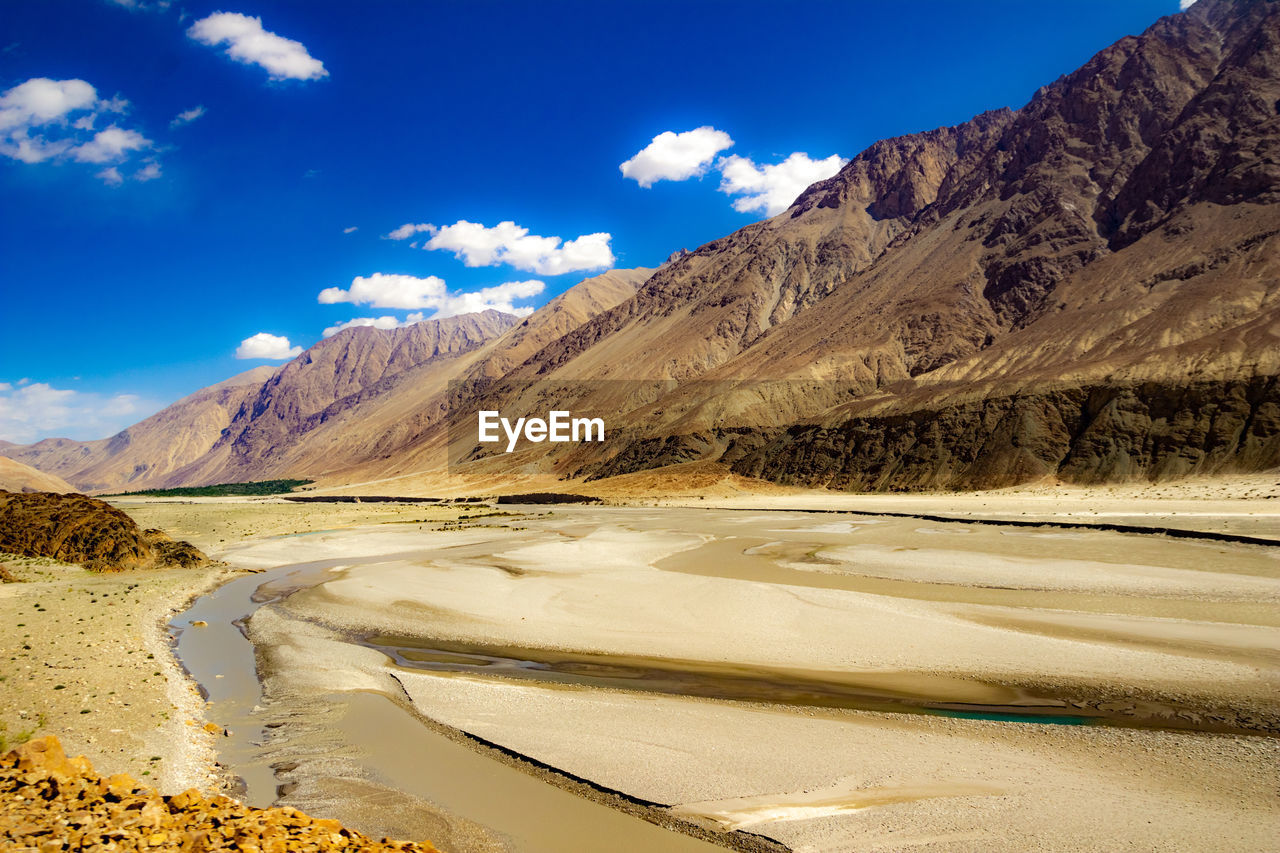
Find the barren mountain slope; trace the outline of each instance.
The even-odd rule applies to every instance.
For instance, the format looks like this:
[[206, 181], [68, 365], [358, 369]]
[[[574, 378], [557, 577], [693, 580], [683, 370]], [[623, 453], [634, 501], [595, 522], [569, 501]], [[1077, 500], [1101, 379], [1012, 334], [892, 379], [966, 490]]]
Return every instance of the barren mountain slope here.
[[519, 321], [511, 314], [490, 310], [386, 330], [364, 327], [349, 328], [323, 340], [283, 367], [235, 412], [232, 421], [207, 454], [166, 476], [165, 485], [194, 484], [262, 479], [284, 474], [313, 477], [373, 457], [382, 457], [411, 440], [434, 416], [431, 410], [442, 399], [445, 380], [470, 363], [485, 344], [499, 337]]
[[476, 365], [460, 378], [469, 380], [502, 377], [543, 349], [596, 316], [634, 296], [637, 290], [656, 270], [649, 268], [616, 269], [586, 279], [550, 301], [505, 334]]
[[661, 268], [633, 297], [547, 347], [514, 375], [529, 377], [612, 379], [691, 379], [721, 365], [743, 352], [772, 328], [791, 319], [873, 264], [876, 258], [910, 226], [920, 207], [933, 199], [940, 184], [955, 170], [969, 168], [1010, 120], [1010, 112], [987, 113], [962, 126], [877, 143], [845, 167], [838, 177], [841, 201], [814, 206], [797, 216], [787, 213], [750, 226], [696, 250]]
[[0, 491], [5, 491], [18, 493], [39, 492], [65, 493], [74, 492], [74, 488], [59, 477], [39, 471], [27, 465], [4, 456], [0, 456]]
[[[1280, 175], [1280, 4], [1204, 0], [1187, 13], [1163, 19], [1142, 36], [1121, 40], [1074, 73], [1041, 91], [1013, 120], [976, 168], [943, 186], [936, 200], [875, 266], [746, 354], [733, 374], [747, 375], [747, 366], [787, 376], [818, 361], [832, 372], [864, 372], [887, 359], [924, 383], [995, 381], [1092, 381], [1117, 374], [1132, 379], [1180, 380], [1192, 371], [1222, 377], [1280, 367], [1275, 342], [1267, 337], [1277, 281]], [[788, 215], [801, 220], [809, 207], [839, 202], [838, 178], [810, 188]]]
[[[349, 421], [331, 421], [308, 440], [307, 447], [329, 446], [323, 469], [311, 464], [305, 469], [329, 482], [380, 480], [418, 471], [444, 469], [448, 406], [447, 389], [453, 389], [453, 399], [480, 400], [485, 389], [536, 351], [634, 294], [636, 287], [654, 272], [650, 268], [614, 270], [583, 280], [492, 341], [456, 363], [433, 365], [393, 394], [384, 394], [349, 413]], [[375, 452], [354, 452], [346, 448], [353, 432], [358, 434], [372, 430], [385, 436]]]
[[0, 454], [59, 477], [84, 491], [132, 490], [154, 485], [174, 470], [200, 457], [215, 444], [238, 410], [275, 371], [275, 367], [261, 366], [196, 392], [110, 438], [84, 442], [61, 439], [49, 439], [26, 446], [12, 445], [0, 448]]
[[[689, 384], [630, 414], [609, 450], [619, 457], [581, 470], [600, 477], [694, 458], [722, 458], [740, 473], [811, 485], [870, 488], [996, 485], [1056, 472], [1082, 479], [1171, 475], [1280, 464], [1273, 376], [1280, 372], [1280, 205], [1280, 3], [1201, 0], [1190, 12], [1160, 20], [1142, 36], [1124, 39], [1038, 94], [1018, 112], [989, 114], [958, 128], [881, 142], [802, 195], [788, 212], [697, 251], [680, 272], [656, 275], [637, 297], [544, 351], [524, 371], [528, 376], [665, 375], [727, 382]], [[787, 317], [751, 311], [762, 289], [732, 290], [748, 279], [739, 270], [786, 267], [788, 280], [832, 282]], [[817, 418], [822, 429], [797, 428], [771, 444], [778, 418]], [[788, 251], [818, 230], [814, 259]]]

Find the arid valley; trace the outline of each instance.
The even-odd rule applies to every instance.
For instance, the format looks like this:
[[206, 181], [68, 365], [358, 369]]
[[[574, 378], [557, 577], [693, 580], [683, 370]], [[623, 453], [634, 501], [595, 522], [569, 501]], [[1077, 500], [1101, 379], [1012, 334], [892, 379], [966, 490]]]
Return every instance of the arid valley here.
[[449, 853], [1116, 853], [1280, 852], [1280, 0], [1078, 0], [1069, 7], [999, 1], [986, 5], [758, 0], [345, 3], [292, 0], [45, 0], [0, 8], [0, 677], [0, 849], [35, 853], [155, 850]]
[[[96, 623], [92, 648], [167, 651], [163, 605], [174, 608], [175, 652], [208, 700], [182, 688], [179, 673], [140, 685], [127, 663], [99, 668], [60, 644], [68, 626], [102, 611], [83, 602], [38, 611], [85, 585], [59, 568], [3, 588], [6, 619], [24, 620], [25, 665], [6, 684], [3, 718], [10, 731], [38, 710], [72, 750], [98, 753], [103, 769], [209, 788], [211, 767], [253, 806], [278, 802], [335, 818], [374, 837], [429, 838], [443, 850], [783, 849], [1105, 850], [1121, 845], [1174, 848], [1189, 837], [1203, 850], [1267, 849], [1277, 820], [1280, 545], [1271, 499], [1280, 486], [1227, 482], [1219, 499], [1120, 497], [1129, 512], [1118, 517], [1101, 494], [979, 493], [949, 497], [945, 512], [926, 498], [888, 500], [881, 516], [865, 500], [797, 495], [663, 501], [663, 506], [287, 504], [276, 499], [121, 500], [144, 526], [165, 526], [228, 564], [168, 576], [134, 624]], [[1187, 530], [1257, 541], [1224, 541], [1094, 529], [1087, 524], [1163, 528], [1184, 518]], [[133, 573], [95, 579], [91, 593], [105, 602], [150, 579]], [[125, 713], [168, 717], [155, 734], [120, 729]], [[214, 578], [239, 575], [210, 594]]]

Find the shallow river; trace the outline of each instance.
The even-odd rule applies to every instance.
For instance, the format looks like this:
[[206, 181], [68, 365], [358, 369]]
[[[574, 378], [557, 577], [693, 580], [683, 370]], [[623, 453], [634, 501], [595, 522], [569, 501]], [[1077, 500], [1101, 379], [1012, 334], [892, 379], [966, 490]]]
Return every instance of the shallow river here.
[[[297, 553], [331, 556], [242, 577], [201, 598], [171, 622], [179, 658], [209, 698], [208, 718], [230, 731], [219, 743], [219, 759], [242, 784], [246, 801], [265, 806], [297, 791], [305, 807], [324, 809], [374, 834], [426, 835], [462, 849], [569, 853], [608, 850], [712, 851], [720, 847], [552, 785], [449, 729], [423, 721], [408, 702], [371, 689], [324, 692], [305, 699], [263, 695], [255, 651], [241, 627], [258, 608], [288, 604], [291, 618], [337, 627], [344, 643], [366, 655], [377, 651], [386, 672], [419, 673], [627, 697], [686, 697], [805, 714], [927, 715], [1047, 725], [1093, 726], [1276, 737], [1275, 716], [1255, 709], [1275, 700], [1265, 683], [1278, 661], [1267, 645], [1278, 622], [1275, 549], [1091, 532], [1018, 530], [775, 512], [560, 508], [454, 538], [448, 532], [336, 532], [324, 548], [298, 541]], [[1182, 701], [1175, 690], [1119, 699], [1115, 682], [1129, 675], [1119, 663], [1108, 694], [1083, 678], [996, 678], [1007, 659], [1067, 667], [1036, 649], [1068, 648], [1091, 667], [1099, 648], [1178, 671], [1187, 660], [1260, 673], [1255, 703], [1248, 681]], [[311, 758], [308, 774], [291, 775], [298, 762], [281, 760], [287, 738]], [[346, 553], [347, 536], [386, 536], [386, 551], [365, 544]], [[672, 624], [688, 631], [690, 652], [672, 654]], [[888, 665], [902, 646], [921, 650], [909, 666]], [[659, 805], [632, 796], [633, 810], [666, 817]], [[947, 655], [974, 663], [972, 672], [938, 664]], [[538, 744], [536, 733], [509, 729], [515, 743]], [[935, 634], [913, 633], [912, 624], [944, 626]], [[805, 653], [806, 630], [814, 630], [814, 660]], [[1154, 668], [1144, 684], [1170, 676]], [[547, 635], [568, 648], [549, 650]]]
[[[558, 788], [438, 733], [382, 695], [356, 692], [331, 697], [342, 711], [332, 722], [345, 741], [361, 752], [370, 777], [381, 784], [436, 804], [447, 812], [492, 830], [517, 853], [595, 853], [600, 850], [707, 853], [725, 848], [649, 823], [642, 819]], [[261, 605], [332, 577], [332, 567], [358, 565], [361, 560], [337, 559], [282, 566], [262, 573], [241, 577], [196, 600], [188, 610], [170, 620], [180, 660], [208, 697], [207, 717], [230, 733], [218, 743], [219, 761], [244, 784], [241, 799], [254, 806], [269, 806], [278, 799], [278, 780], [263, 748], [266, 732], [256, 712], [262, 697], [252, 645], [238, 626]]]

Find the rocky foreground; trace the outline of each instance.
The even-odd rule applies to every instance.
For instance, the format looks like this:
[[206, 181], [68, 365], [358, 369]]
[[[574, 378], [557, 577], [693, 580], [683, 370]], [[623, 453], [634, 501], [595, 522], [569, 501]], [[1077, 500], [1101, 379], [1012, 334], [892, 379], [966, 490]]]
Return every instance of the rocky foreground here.
[[187, 542], [174, 541], [159, 529], [142, 530], [128, 515], [103, 501], [79, 494], [35, 493], [22, 494], [0, 491], [0, 551], [28, 557], [49, 557], [68, 563], [77, 563], [93, 571], [117, 571], [130, 569], [175, 567], [194, 568], [210, 563], [206, 555]]
[[376, 841], [331, 820], [313, 818], [293, 808], [252, 808], [223, 796], [204, 797], [195, 788], [174, 796], [163, 796], [124, 773], [102, 779], [83, 756], [68, 759], [56, 737], [50, 736], [28, 743], [0, 757], [0, 848], [17, 851], [127, 851], [153, 849], [192, 851], [232, 850], [257, 851], [435, 851], [430, 843]]

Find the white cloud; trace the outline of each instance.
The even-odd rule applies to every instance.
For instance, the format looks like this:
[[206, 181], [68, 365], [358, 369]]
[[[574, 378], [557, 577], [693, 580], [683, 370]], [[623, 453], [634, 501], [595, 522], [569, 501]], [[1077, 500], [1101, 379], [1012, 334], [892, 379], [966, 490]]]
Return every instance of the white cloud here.
[[796, 152], [780, 163], [758, 166], [751, 160], [737, 155], [721, 158], [717, 165], [723, 176], [719, 189], [726, 194], [743, 196], [733, 201], [733, 209], [743, 212], [761, 211], [771, 216], [784, 211], [811, 183], [833, 176], [847, 161], [837, 155], [820, 160], [811, 160], [806, 153]]
[[47, 78], [32, 78], [8, 90], [0, 98], [0, 130], [5, 130], [22, 125], [37, 126], [60, 120], [71, 112], [92, 107], [98, 102], [96, 91], [92, 85], [80, 79], [54, 80]]
[[99, 101], [97, 108], [105, 112], [118, 113], [122, 114], [128, 111], [130, 106], [129, 101], [118, 95], [108, 100]]
[[358, 230], [358, 226], [351, 226], [343, 229], [343, 234], [350, 234], [355, 232]]
[[610, 249], [611, 234], [594, 232], [563, 243], [559, 237], [545, 237], [529, 234], [528, 230], [510, 221], [503, 221], [492, 227], [461, 220], [453, 225], [437, 228], [427, 226], [433, 237], [423, 245], [426, 250], [450, 250], [469, 267], [505, 264], [542, 275], [557, 275], [576, 271], [602, 269], [610, 266], [616, 261]]
[[152, 142], [136, 131], [123, 129], [113, 125], [95, 134], [89, 142], [70, 148], [68, 152], [76, 161], [92, 163], [105, 163], [124, 159], [129, 151], [144, 149], [150, 146]]
[[156, 179], [162, 176], [162, 170], [158, 163], [154, 161], [149, 161], [140, 169], [134, 174], [133, 178], [138, 181], [144, 182]]
[[301, 346], [291, 346], [288, 337], [261, 332], [242, 341], [235, 353], [236, 359], [259, 359], [280, 360], [296, 358], [303, 351]]
[[326, 328], [323, 332], [323, 337], [327, 338], [345, 329], [355, 327], [372, 327], [383, 330], [407, 327], [423, 321], [426, 316], [421, 312], [416, 312], [408, 315], [403, 321], [396, 317], [391, 315], [374, 318], [355, 318]]
[[90, 109], [98, 103], [96, 89], [84, 80], [54, 80], [47, 78], [32, 78], [6, 91], [0, 98], [0, 154], [28, 163], [37, 163], [64, 153], [74, 143], [67, 139], [47, 139], [38, 132], [32, 133], [37, 128], [47, 128], [64, 133], [68, 115], [73, 112]]
[[321, 61], [312, 57], [304, 45], [297, 41], [285, 38], [264, 29], [260, 18], [231, 12], [217, 12], [195, 22], [186, 32], [190, 38], [210, 46], [228, 45], [225, 53], [234, 60], [246, 64], [257, 64], [268, 71], [271, 79], [281, 80], [286, 79], [311, 80], [329, 76]]
[[119, 186], [123, 184], [124, 179], [119, 170], [113, 166], [99, 172], [95, 175], [109, 186]]
[[[514, 302], [536, 296], [544, 290], [545, 284], [540, 280], [515, 281], [467, 292], [450, 291], [444, 280], [434, 276], [419, 278], [407, 275], [375, 273], [368, 277], [357, 276], [348, 289], [333, 287], [322, 290], [317, 297], [321, 304], [349, 303], [380, 308], [433, 310], [431, 320], [492, 309], [521, 316], [532, 313], [531, 307], [515, 307]], [[351, 325], [376, 325], [378, 321], [362, 318], [332, 329], [336, 330]], [[385, 323], [395, 319], [383, 317], [377, 320]]]
[[1184, 11], [1190, 8], [1197, 0], [1180, 0], [1180, 10]]
[[198, 105], [195, 107], [181, 112], [170, 121], [169, 126], [173, 129], [189, 124], [199, 119], [207, 112], [203, 105]]
[[[134, 152], [151, 147], [152, 143], [142, 133], [113, 124], [101, 131], [93, 132], [97, 117], [105, 113], [124, 113], [129, 107], [128, 101], [118, 96], [105, 100], [99, 99], [93, 86], [81, 79], [55, 80], [47, 78], [32, 78], [0, 94], [0, 155], [31, 164], [62, 158], [70, 158], [80, 162], [102, 164], [123, 162]], [[97, 175], [111, 184], [120, 176], [117, 169], [105, 169]]]
[[624, 176], [635, 180], [644, 188], [660, 180], [679, 181], [704, 174], [717, 153], [732, 146], [734, 142], [728, 134], [709, 126], [705, 126], [679, 133], [667, 131], [655, 136], [647, 146], [619, 167]]
[[420, 232], [429, 231], [434, 233], [435, 227], [429, 224], [422, 224], [406, 223], [389, 232], [385, 237], [386, 239], [399, 240], [404, 240]]
[[46, 383], [21, 383], [15, 388], [11, 383], [0, 383], [0, 439], [21, 443], [28, 443], [55, 436], [84, 440], [96, 439], [111, 435], [160, 409], [164, 403], [131, 394], [106, 395], [55, 388]]

